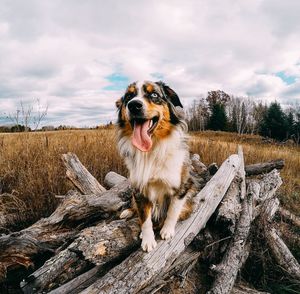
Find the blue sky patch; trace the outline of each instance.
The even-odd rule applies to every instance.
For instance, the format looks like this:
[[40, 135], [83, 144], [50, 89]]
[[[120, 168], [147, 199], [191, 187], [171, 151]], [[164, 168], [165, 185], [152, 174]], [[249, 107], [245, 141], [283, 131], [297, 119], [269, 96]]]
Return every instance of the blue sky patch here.
[[164, 78], [163, 74], [162, 74], [158, 72], [154, 72], [156, 73], [151, 73], [151, 76], [156, 79], [158, 80], [162, 80]]
[[280, 78], [288, 85], [290, 85], [296, 82], [296, 77], [288, 75], [283, 71], [279, 71], [281, 72], [277, 72], [275, 75]]
[[105, 90], [112, 91], [116, 91], [125, 90], [129, 83], [129, 78], [126, 76], [120, 73], [114, 73], [110, 75], [105, 77], [111, 84], [103, 88]]

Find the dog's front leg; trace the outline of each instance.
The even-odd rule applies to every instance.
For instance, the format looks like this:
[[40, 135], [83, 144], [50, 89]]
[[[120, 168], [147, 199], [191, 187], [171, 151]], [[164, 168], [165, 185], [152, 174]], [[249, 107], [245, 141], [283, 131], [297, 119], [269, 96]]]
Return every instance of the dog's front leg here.
[[170, 203], [167, 213], [167, 216], [164, 222], [164, 224], [160, 232], [161, 237], [166, 240], [170, 239], [174, 236], [175, 232], [175, 227], [181, 213], [186, 201], [186, 197], [180, 198], [176, 197], [178, 196], [173, 196]]
[[155, 248], [157, 244], [155, 240], [155, 236], [154, 234], [151, 216], [152, 210], [153, 205], [151, 201], [142, 194], [140, 193], [136, 193], [134, 197], [141, 225], [141, 234], [140, 236], [142, 240], [142, 242], [141, 246], [143, 250], [149, 252]]

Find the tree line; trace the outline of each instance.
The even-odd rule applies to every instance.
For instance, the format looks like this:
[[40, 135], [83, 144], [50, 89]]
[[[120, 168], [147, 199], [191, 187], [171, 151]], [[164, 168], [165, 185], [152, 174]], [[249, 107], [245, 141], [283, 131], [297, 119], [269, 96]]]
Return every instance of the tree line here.
[[289, 139], [293, 140], [296, 144], [300, 144], [300, 107], [295, 106], [283, 109], [279, 102], [274, 101], [269, 106], [266, 103], [254, 101], [253, 99], [228, 95], [225, 91], [218, 90], [208, 92], [207, 97], [201, 97], [193, 101], [192, 105], [186, 109], [186, 117], [190, 131], [196, 131], [210, 130], [221, 131], [235, 132], [239, 134], [257, 134], [280, 141], [284, 141]]

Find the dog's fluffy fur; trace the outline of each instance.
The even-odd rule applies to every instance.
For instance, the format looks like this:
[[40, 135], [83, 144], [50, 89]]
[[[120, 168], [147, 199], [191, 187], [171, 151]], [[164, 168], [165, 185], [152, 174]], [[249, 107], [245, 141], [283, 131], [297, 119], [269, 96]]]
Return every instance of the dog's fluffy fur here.
[[121, 217], [130, 217], [135, 210], [140, 218], [141, 227], [142, 249], [148, 252], [155, 248], [156, 244], [153, 228], [153, 223], [161, 228], [160, 233], [162, 239], [171, 239], [175, 233], [175, 226], [178, 219], [186, 219], [192, 211], [192, 199], [195, 193], [195, 187], [190, 174], [190, 162], [187, 141], [187, 126], [183, 118], [183, 112], [182, 105], [177, 94], [162, 82], [146, 82], [137, 82], [129, 85], [123, 97], [116, 102], [118, 110], [118, 146], [120, 154], [124, 159], [130, 174], [130, 181], [135, 190], [132, 209], [127, 210], [122, 212]]

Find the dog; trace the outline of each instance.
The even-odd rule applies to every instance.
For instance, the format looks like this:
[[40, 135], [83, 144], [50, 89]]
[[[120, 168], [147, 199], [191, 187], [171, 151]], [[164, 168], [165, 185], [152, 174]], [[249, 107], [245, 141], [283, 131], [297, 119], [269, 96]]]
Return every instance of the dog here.
[[190, 171], [191, 167], [188, 144], [187, 125], [184, 120], [183, 107], [179, 98], [175, 91], [162, 82], [143, 81], [133, 83], [128, 86], [124, 95], [116, 103], [118, 113], [117, 126], [117, 141], [119, 153], [124, 160], [129, 172], [129, 179], [134, 190], [131, 208], [122, 212], [120, 218], [129, 218], [137, 211], [141, 227], [142, 250], [149, 252], [154, 249], [157, 245], [153, 228], [161, 228], [160, 235], [162, 239], [169, 240], [174, 236], [177, 221], [187, 219], [193, 210], [193, 200], [196, 190]]

